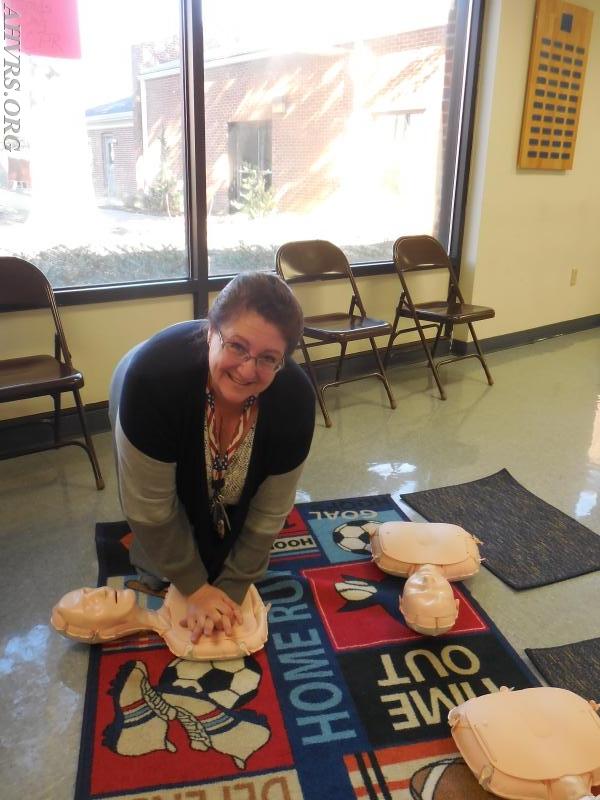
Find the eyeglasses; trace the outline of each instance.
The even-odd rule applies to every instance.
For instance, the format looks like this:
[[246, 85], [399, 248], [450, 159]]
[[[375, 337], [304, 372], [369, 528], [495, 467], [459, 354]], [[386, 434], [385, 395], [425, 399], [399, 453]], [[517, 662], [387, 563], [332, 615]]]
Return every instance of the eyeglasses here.
[[222, 348], [234, 359], [240, 363], [245, 363], [251, 360], [255, 361], [257, 370], [267, 373], [277, 373], [284, 365], [284, 360], [268, 354], [256, 356], [252, 356], [244, 346], [237, 342], [224, 339], [220, 330], [216, 328]]

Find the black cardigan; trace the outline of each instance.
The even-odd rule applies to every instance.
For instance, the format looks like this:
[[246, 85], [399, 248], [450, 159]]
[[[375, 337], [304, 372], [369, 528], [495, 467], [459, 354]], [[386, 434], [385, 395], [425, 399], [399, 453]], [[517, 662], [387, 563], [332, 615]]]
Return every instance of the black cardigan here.
[[131, 443], [143, 453], [157, 460], [176, 464], [176, 484], [178, 496], [192, 525], [197, 546], [211, 582], [220, 572], [224, 561], [243, 526], [251, 499], [267, 476], [286, 473], [301, 465], [308, 455], [314, 429], [315, 403], [312, 387], [304, 372], [292, 359], [288, 359], [272, 383], [260, 396], [260, 408], [246, 481], [238, 504], [227, 508], [231, 529], [222, 540], [217, 534], [211, 519], [204, 449], [205, 390], [208, 374], [207, 321], [180, 322], [153, 336], [135, 352], [128, 367], [120, 397], [119, 416], [123, 431]]

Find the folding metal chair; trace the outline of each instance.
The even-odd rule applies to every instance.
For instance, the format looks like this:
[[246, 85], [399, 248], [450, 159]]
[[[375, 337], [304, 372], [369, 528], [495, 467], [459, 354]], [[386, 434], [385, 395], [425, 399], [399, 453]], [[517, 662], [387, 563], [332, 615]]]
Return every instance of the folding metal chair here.
[[[438, 369], [440, 365], [470, 358], [478, 358], [483, 368], [490, 386], [493, 382], [473, 326], [473, 322], [495, 317], [495, 310], [489, 307], [472, 305], [465, 302], [449, 257], [439, 241], [429, 235], [399, 237], [395, 242], [393, 250], [394, 264], [402, 285], [402, 289], [384, 359], [384, 365], [388, 364], [394, 340], [402, 333], [417, 331], [428, 362], [436, 382], [442, 400], [446, 399]], [[433, 270], [445, 270], [448, 277], [448, 293], [446, 299], [421, 302], [415, 302], [410, 291], [407, 278], [410, 274]], [[444, 329], [457, 324], [467, 324], [477, 352], [452, 356], [434, 361], [436, 350]], [[432, 327], [437, 329], [433, 345], [430, 350], [424, 331]], [[413, 319], [414, 327], [398, 329], [400, 317]]]
[[[9, 402], [43, 396], [52, 396], [54, 404], [53, 425], [53, 443], [0, 454], [1, 459], [72, 445], [81, 446], [88, 454], [94, 474], [97, 489], [104, 489], [104, 483], [91, 437], [88, 430], [79, 390], [84, 384], [83, 374], [73, 366], [53, 291], [47, 279], [37, 267], [20, 258], [4, 257], [0, 259], [0, 312], [17, 312], [32, 309], [49, 309], [54, 325], [54, 354], [33, 354], [22, 357], [0, 360], [0, 402]], [[63, 439], [60, 433], [61, 411], [61, 395], [65, 392], [72, 392], [83, 432], [85, 443], [74, 439]]]
[[[315, 316], [305, 316], [303, 335], [299, 344], [324, 417], [326, 426], [331, 427], [332, 423], [325, 404], [324, 391], [330, 387], [369, 377], [375, 377], [383, 382], [392, 409], [396, 405], [374, 337], [391, 334], [391, 326], [388, 322], [368, 317], [347, 259], [342, 251], [331, 242], [320, 240], [288, 242], [280, 247], [276, 255], [276, 266], [278, 274], [291, 286], [301, 282], [337, 279], [345, 281], [348, 286], [349, 311], [335, 311]], [[340, 377], [348, 342], [369, 339], [377, 367], [376, 371], [345, 378]], [[308, 353], [309, 348], [326, 344], [340, 344], [340, 352], [334, 381], [319, 385], [314, 367]]]

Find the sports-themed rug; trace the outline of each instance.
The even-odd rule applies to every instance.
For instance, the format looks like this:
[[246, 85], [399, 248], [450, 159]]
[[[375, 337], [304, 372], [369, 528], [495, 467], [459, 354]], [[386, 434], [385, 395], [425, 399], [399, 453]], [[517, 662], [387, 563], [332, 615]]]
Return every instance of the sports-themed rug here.
[[[384, 574], [371, 563], [366, 522], [406, 519], [388, 495], [301, 504], [295, 507], [273, 546], [270, 570], [257, 588], [269, 605], [269, 639], [263, 652], [226, 662], [191, 662], [174, 657], [155, 634], [144, 634], [91, 648], [76, 794], [76, 800], [103, 798], [140, 800], [320, 800], [324, 797], [402, 799], [488, 798], [459, 757], [449, 733], [447, 713], [455, 704], [505, 685], [520, 689], [538, 682], [461, 583], [453, 586], [461, 607], [456, 626], [447, 635], [427, 639], [406, 627], [397, 605], [404, 580]], [[133, 585], [127, 547], [131, 536], [123, 522], [96, 526], [101, 582], [117, 587]], [[139, 594], [140, 602], [156, 608], [161, 598]]]
[[493, 475], [470, 482], [403, 495], [403, 500], [429, 521], [454, 523], [463, 527], [482, 541], [480, 550], [485, 559], [483, 565], [512, 588], [519, 590], [537, 587], [564, 580], [600, 569], [600, 536], [530, 492], [518, 482], [505, 468]]
[[541, 648], [529, 648], [525, 650], [527, 654], [549, 685], [568, 689], [585, 698], [600, 703], [600, 637], [553, 647]]

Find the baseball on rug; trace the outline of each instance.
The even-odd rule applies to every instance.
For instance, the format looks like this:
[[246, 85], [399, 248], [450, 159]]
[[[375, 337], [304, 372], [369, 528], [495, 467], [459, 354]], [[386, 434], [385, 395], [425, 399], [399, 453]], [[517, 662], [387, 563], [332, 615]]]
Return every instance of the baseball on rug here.
[[[505, 685], [520, 689], [538, 682], [461, 583], [452, 586], [461, 608], [455, 627], [443, 637], [427, 638], [406, 627], [397, 604], [405, 580], [381, 573], [371, 562], [366, 523], [407, 519], [388, 495], [297, 504], [273, 546], [270, 570], [258, 587], [264, 602], [270, 604], [268, 643], [260, 653], [224, 662], [192, 662], [173, 657], [158, 635], [145, 634], [91, 647], [75, 800], [102, 798], [141, 800], [318, 800], [325, 798], [488, 798], [460, 758], [450, 736], [446, 714], [457, 704]], [[101, 581], [117, 588], [135, 584], [127, 554], [131, 536], [124, 522], [96, 526]], [[157, 608], [162, 598], [138, 594], [139, 602]]]

